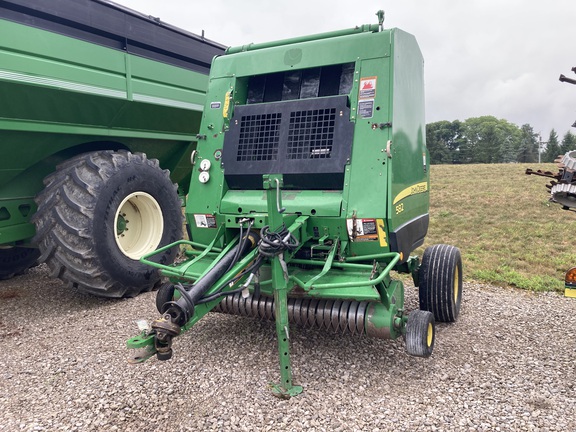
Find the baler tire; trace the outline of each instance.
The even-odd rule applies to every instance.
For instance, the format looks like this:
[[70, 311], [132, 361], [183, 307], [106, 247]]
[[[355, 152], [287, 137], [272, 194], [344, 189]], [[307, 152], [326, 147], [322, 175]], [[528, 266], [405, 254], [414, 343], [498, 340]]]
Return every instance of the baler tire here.
[[174, 300], [175, 289], [173, 283], [168, 282], [161, 285], [156, 294], [156, 308], [160, 314], [164, 314], [163, 306], [168, 302], [170, 302]]
[[437, 322], [454, 322], [459, 314], [462, 298], [462, 261], [459, 249], [450, 245], [438, 244], [426, 248], [422, 258], [422, 263], [419, 270], [419, 301], [420, 309], [432, 312]]
[[38, 260], [40, 253], [37, 248], [14, 247], [4, 248], [0, 249], [0, 280], [6, 280], [18, 275], [25, 273], [30, 268], [38, 264]]
[[407, 353], [413, 356], [426, 358], [431, 355], [434, 347], [435, 337], [435, 322], [433, 314], [429, 311], [415, 310], [409, 314], [406, 326], [405, 340]]
[[[97, 296], [114, 298], [135, 296], [142, 292], [151, 290], [161, 280], [158, 270], [138, 261], [142, 255], [180, 239], [182, 235], [182, 213], [176, 185], [172, 183], [167, 170], [162, 170], [157, 160], [148, 158], [143, 154], [135, 154], [125, 151], [97, 151], [76, 156], [59, 165], [55, 172], [46, 177], [44, 190], [36, 198], [38, 209], [33, 218], [36, 228], [36, 234], [33, 240], [39, 247], [42, 261], [47, 263], [53, 277], [58, 277], [70, 287]], [[154, 256], [151, 260], [164, 264], [171, 264], [175, 258], [178, 248], [172, 248]], [[128, 233], [128, 226], [133, 230]], [[127, 243], [125, 237], [131, 238]]]

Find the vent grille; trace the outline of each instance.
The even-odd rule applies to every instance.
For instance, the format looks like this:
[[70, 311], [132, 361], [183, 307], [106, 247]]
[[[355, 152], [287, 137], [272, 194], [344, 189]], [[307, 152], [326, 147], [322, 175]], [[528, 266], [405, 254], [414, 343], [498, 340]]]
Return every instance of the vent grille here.
[[237, 161], [273, 161], [277, 160], [280, 135], [279, 130], [280, 128], [282, 113], [270, 113], [268, 114], [259, 114], [242, 116], [241, 118], [239, 138], [238, 142]]
[[263, 174], [283, 174], [285, 189], [342, 190], [346, 166], [351, 156], [354, 128], [354, 123], [350, 121], [350, 111], [347, 95], [327, 97], [235, 106], [229, 129], [224, 135], [222, 162], [225, 177], [228, 187], [232, 189], [263, 189]]
[[325, 109], [319, 109], [300, 111], [294, 111], [290, 113], [289, 131], [287, 145], [287, 159], [327, 159], [331, 157], [334, 137], [336, 110], [335, 108], [327, 108]]

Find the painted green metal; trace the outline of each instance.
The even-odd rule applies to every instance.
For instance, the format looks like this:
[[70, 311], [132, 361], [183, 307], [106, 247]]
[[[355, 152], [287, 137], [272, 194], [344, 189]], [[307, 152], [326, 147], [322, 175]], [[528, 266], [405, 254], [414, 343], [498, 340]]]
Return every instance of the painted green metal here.
[[34, 228], [29, 221], [37, 208], [32, 198], [43, 189], [43, 178], [55, 170], [56, 165], [79, 153], [107, 149], [147, 153], [148, 157], [158, 159], [162, 168], [170, 170], [172, 180], [182, 186], [182, 193], [189, 183], [191, 170], [190, 155], [195, 147], [208, 81], [208, 75], [64, 35], [0, 18], [0, 95], [3, 102], [0, 106], [0, 210], [0, 244], [25, 243], [34, 235]]
[[[157, 266], [175, 283], [196, 282], [213, 267], [213, 248], [226, 248], [237, 239], [239, 228], [249, 220], [253, 230], [287, 227], [298, 246], [264, 260], [252, 280], [247, 277], [222, 290], [225, 300], [200, 304], [182, 330], [187, 330], [212, 307], [275, 320], [280, 362], [281, 383], [272, 385], [275, 394], [289, 398], [303, 391], [293, 383], [290, 359], [289, 319], [314, 325], [383, 338], [396, 338], [406, 333], [403, 283], [391, 278], [391, 270], [417, 275], [419, 260], [409, 254], [422, 244], [428, 228], [429, 190], [429, 160], [425, 142], [423, 59], [414, 37], [398, 29], [380, 30], [381, 24], [289, 40], [232, 48], [213, 62], [196, 158], [199, 169], [191, 178], [190, 191], [196, 198], [187, 202], [186, 216], [197, 251], [189, 261], [172, 266]], [[285, 92], [295, 81], [322, 89], [314, 96], [295, 96]], [[316, 125], [314, 118], [322, 104], [337, 104], [329, 124]], [[333, 135], [329, 144], [314, 148], [315, 140], [325, 139], [332, 124], [342, 128], [343, 137], [351, 130], [348, 141]], [[293, 141], [287, 141], [300, 122], [293, 120], [290, 129], [279, 129], [299, 116], [309, 116], [301, 123], [312, 128]], [[153, 344], [154, 331], [128, 340], [128, 348], [140, 348]], [[256, 96], [256, 81], [281, 84], [275, 94], [265, 87], [261, 101]], [[256, 249], [241, 261], [245, 267], [264, 256]], [[321, 174], [332, 158], [339, 158], [335, 173]], [[221, 278], [227, 281], [241, 270], [240, 263]], [[337, 146], [350, 147], [350, 155], [339, 156]], [[251, 297], [240, 296], [237, 288], [245, 285]], [[318, 81], [303, 82], [306, 76], [319, 76]], [[298, 152], [287, 158], [289, 148], [298, 148]], [[236, 298], [225, 294], [236, 291]]]
[[365, 32], [373, 32], [378, 30], [378, 25], [363, 25], [363, 26], [342, 30], [317, 34], [270, 42], [257, 44], [251, 44], [235, 47], [228, 47], [225, 54], [236, 54], [242, 52], [276, 47], [296, 44], [304, 42], [321, 40], [322, 39], [328, 39], [336, 37], [343, 36]]
[[[293, 386], [290, 358], [289, 323], [288, 320], [287, 301], [288, 285], [287, 286], [288, 274], [284, 271], [281, 261], [284, 259], [283, 254], [274, 257], [271, 262], [272, 282], [272, 287], [274, 291], [274, 299], [276, 331], [279, 357], [281, 379], [280, 383], [272, 386], [274, 393], [281, 397], [287, 397], [294, 396], [302, 392], [302, 386]], [[280, 230], [284, 222], [281, 212], [286, 211], [282, 207], [280, 190], [283, 186], [283, 180], [281, 175], [265, 175], [263, 181], [263, 187], [266, 192], [268, 212], [270, 227], [274, 232]]]

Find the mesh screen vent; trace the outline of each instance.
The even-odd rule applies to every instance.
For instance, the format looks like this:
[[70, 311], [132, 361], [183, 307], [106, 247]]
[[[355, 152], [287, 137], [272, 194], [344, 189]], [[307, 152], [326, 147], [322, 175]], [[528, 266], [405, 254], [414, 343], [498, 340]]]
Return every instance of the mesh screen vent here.
[[243, 116], [241, 118], [240, 130], [238, 144], [237, 161], [264, 161], [277, 160], [279, 140], [279, 131], [282, 113], [271, 113], [269, 114], [259, 114]]
[[319, 109], [291, 112], [290, 116], [289, 133], [287, 147], [287, 159], [327, 159], [331, 157], [334, 136], [336, 108], [327, 108], [325, 109]]

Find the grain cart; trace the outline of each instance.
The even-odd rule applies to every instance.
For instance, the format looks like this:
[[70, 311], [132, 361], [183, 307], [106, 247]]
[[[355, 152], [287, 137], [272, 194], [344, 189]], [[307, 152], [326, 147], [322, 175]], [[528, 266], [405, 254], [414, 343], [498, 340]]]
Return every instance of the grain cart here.
[[[0, 216], [0, 279], [6, 279], [23, 272], [39, 259], [46, 262], [52, 274], [70, 286], [95, 295], [110, 297], [132, 296], [155, 285], [160, 278], [156, 270], [138, 262], [143, 254], [181, 238], [182, 220], [181, 205], [175, 183], [179, 185], [181, 199], [185, 196], [190, 179], [190, 157], [194, 149], [205, 99], [210, 61], [225, 50], [221, 45], [105, 0], [0, 0]], [[168, 263], [173, 260], [176, 250], [169, 250], [155, 259]]]
[[[155, 354], [160, 361], [171, 358], [173, 338], [188, 330], [210, 310], [275, 321], [281, 369], [281, 382], [273, 385], [274, 394], [285, 397], [296, 395], [303, 389], [292, 382], [289, 339], [289, 323], [335, 332], [393, 339], [404, 335], [408, 354], [425, 357], [431, 355], [435, 337], [435, 320], [453, 322], [459, 314], [462, 292], [462, 266], [458, 248], [439, 244], [425, 250], [422, 263], [410, 253], [423, 243], [429, 223], [429, 159], [425, 144], [423, 60], [414, 37], [398, 29], [383, 30], [380, 24], [275, 42], [234, 47], [213, 61], [190, 190], [195, 198], [188, 200], [186, 210], [191, 240], [176, 243], [190, 246], [189, 259], [175, 266], [158, 265], [149, 260], [164, 247], [142, 259], [161, 270], [171, 281], [159, 289], [156, 301], [161, 317], [142, 329], [142, 333], [126, 342], [132, 350], [131, 362], [140, 362]], [[411, 274], [420, 290], [420, 309], [407, 313], [404, 306], [403, 282], [391, 278], [391, 270]]]

